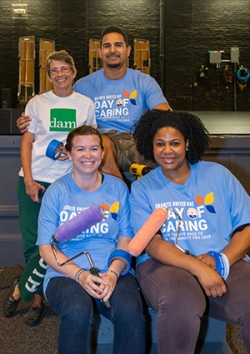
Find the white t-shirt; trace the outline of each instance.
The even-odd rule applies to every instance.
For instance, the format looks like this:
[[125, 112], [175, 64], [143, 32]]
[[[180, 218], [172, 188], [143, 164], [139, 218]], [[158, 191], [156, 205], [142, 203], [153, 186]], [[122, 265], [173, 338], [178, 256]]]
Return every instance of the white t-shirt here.
[[[29, 132], [34, 133], [35, 137], [32, 146], [32, 156], [31, 171], [34, 180], [51, 183], [72, 170], [72, 163], [68, 159], [64, 161], [54, 160], [46, 156], [46, 150], [51, 141], [55, 139], [65, 144], [66, 138], [69, 132], [73, 129], [82, 125], [90, 125], [96, 128], [95, 109], [94, 103], [87, 97], [78, 93], [74, 92], [69, 96], [65, 97], [59, 97], [50, 91], [40, 95], [37, 95], [28, 102], [25, 111], [25, 115], [29, 115], [32, 120], [28, 129]], [[22, 167], [18, 175], [24, 176]]]

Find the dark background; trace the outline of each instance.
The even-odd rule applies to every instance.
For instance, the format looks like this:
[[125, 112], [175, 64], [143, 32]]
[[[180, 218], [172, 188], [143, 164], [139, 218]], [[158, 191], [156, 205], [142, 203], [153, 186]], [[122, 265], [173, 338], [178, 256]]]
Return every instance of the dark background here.
[[[240, 63], [243, 67], [250, 68], [250, 0], [124, 0], [25, 0], [19, 1], [28, 5], [27, 19], [12, 19], [12, 3], [18, 3], [17, 0], [1, 0], [0, 5], [0, 88], [10, 88], [12, 92], [12, 108], [17, 107], [18, 66], [18, 45], [19, 37], [28, 36], [35, 36], [36, 46], [36, 77], [35, 84], [36, 94], [39, 90], [39, 55], [38, 48], [40, 39], [55, 40], [56, 50], [65, 49], [74, 57], [78, 71], [77, 79], [88, 74], [88, 44], [90, 38], [98, 39], [102, 29], [111, 24], [120, 25], [127, 33], [132, 49], [134, 37], [150, 40], [151, 64], [151, 74], [160, 84], [160, 7], [164, 13], [164, 83], [163, 90], [171, 106], [177, 110], [248, 111], [250, 107], [250, 82], [242, 92], [237, 85], [235, 97], [233, 83], [228, 85], [222, 80], [222, 74], [225, 64], [221, 64], [221, 69], [216, 69], [215, 65], [209, 64], [209, 50], [223, 50], [222, 59], [230, 59], [230, 47], [239, 47], [240, 57]], [[200, 80], [200, 68], [202, 64], [209, 69], [209, 78], [205, 80]], [[133, 49], [128, 66], [133, 67]], [[229, 63], [229, 69], [233, 70], [233, 64]], [[234, 96], [237, 100], [237, 106], [234, 105]]]

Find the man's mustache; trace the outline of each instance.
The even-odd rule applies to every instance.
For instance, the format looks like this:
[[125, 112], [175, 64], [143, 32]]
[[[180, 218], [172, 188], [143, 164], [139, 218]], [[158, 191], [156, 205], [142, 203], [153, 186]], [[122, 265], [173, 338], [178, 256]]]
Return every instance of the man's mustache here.
[[108, 54], [105, 56], [109, 58], [111, 56], [121, 57], [120, 56], [119, 54], [115, 52], [112, 52]]

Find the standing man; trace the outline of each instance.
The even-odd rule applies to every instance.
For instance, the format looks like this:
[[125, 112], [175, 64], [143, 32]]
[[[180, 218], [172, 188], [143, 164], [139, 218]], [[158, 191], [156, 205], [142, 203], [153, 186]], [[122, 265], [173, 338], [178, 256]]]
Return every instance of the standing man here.
[[[132, 136], [134, 123], [138, 121], [142, 114], [148, 109], [154, 109], [171, 110], [171, 109], [158, 84], [151, 76], [129, 68], [127, 68], [127, 59], [130, 54], [131, 48], [128, 44], [127, 36], [121, 28], [116, 26], [108, 26], [102, 33], [99, 54], [103, 62], [103, 69], [100, 70], [78, 80], [73, 88], [77, 92], [81, 93], [91, 98], [95, 102], [97, 124], [99, 130], [110, 138], [113, 144], [113, 151], [117, 152], [117, 159], [120, 169], [124, 171], [128, 171], [131, 164], [135, 162], [142, 164], [143, 160], [136, 150]], [[28, 118], [24, 117], [18, 119], [17, 124], [22, 133], [29, 123]], [[105, 159], [106, 164], [105, 168], [111, 174], [116, 167], [114, 159]], [[106, 150], [110, 150], [110, 146], [105, 146]]]

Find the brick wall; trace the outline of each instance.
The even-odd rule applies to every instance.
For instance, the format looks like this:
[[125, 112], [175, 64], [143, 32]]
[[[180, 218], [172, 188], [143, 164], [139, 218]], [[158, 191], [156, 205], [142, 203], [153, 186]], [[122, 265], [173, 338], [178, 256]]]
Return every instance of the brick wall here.
[[[250, 69], [250, 19], [249, 15], [250, 5], [249, 0], [227, 0], [223, 1], [205, 0], [165, 0], [164, 12], [165, 48], [165, 82], [164, 91], [172, 107], [179, 110], [234, 110], [234, 88], [233, 84], [226, 85], [221, 78], [221, 73], [226, 64], [222, 64], [220, 69], [216, 69], [214, 65], [209, 64], [208, 50], [225, 50], [222, 59], [229, 59], [230, 48], [235, 46], [240, 48], [240, 64]], [[101, 30], [107, 25], [112, 24], [120, 25], [127, 32], [130, 44], [133, 45], [133, 38], [140, 38], [150, 40], [151, 64], [151, 75], [160, 83], [159, 47], [160, 33], [160, 0], [73, 0], [69, 1], [63, 0], [27, 0], [23, 3], [28, 4], [28, 19], [12, 19], [11, 6], [15, 1], [1, 0], [0, 7], [0, 88], [11, 88], [12, 94], [13, 107], [17, 106], [18, 66], [18, 41], [20, 37], [33, 35], [36, 39], [36, 65], [35, 88], [39, 91], [38, 47], [40, 38], [54, 40], [56, 44], [56, 49], [65, 49], [74, 57], [78, 71], [78, 78], [88, 73], [88, 43], [90, 38], [99, 38]], [[240, 111], [250, 111], [250, 82], [243, 91], [236, 87], [236, 109]], [[199, 72], [201, 65], [208, 67], [210, 75], [208, 80], [200, 81]], [[130, 60], [130, 67], [133, 67], [133, 49]], [[229, 68], [233, 70], [233, 65], [229, 63]]]

